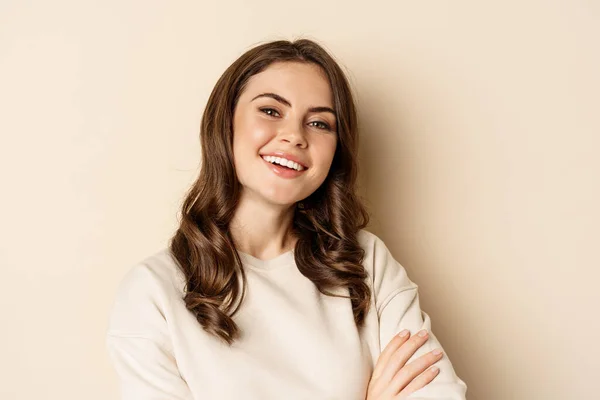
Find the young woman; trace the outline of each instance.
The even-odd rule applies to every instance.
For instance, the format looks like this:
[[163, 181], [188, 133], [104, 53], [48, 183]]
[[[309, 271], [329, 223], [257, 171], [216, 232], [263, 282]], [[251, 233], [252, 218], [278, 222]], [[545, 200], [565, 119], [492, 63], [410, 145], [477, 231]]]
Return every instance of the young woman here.
[[253, 48], [236, 60], [219, 79], [208, 101], [201, 125], [202, 171], [184, 201], [180, 225], [168, 248], [152, 255], [133, 267], [120, 284], [111, 317], [107, 345], [121, 382], [123, 400], [284, 399], [339, 400], [436, 399], [465, 399], [466, 385], [457, 376], [430, 330], [430, 318], [421, 311], [416, 287], [379, 237], [365, 230], [369, 217], [356, 194], [357, 162], [357, 120], [351, 90], [342, 70], [324, 49], [310, 40], [276, 41]]

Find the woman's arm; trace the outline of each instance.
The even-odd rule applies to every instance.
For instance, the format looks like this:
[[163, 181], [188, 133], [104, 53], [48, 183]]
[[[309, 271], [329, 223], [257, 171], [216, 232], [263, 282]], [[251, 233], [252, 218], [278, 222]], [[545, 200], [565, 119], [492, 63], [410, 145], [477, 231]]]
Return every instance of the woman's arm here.
[[[416, 288], [400, 291], [390, 300], [380, 313], [380, 337], [383, 343], [389, 342], [395, 333], [403, 329], [409, 330], [413, 335], [424, 329], [428, 331], [428, 340], [407, 360], [407, 365], [418, 358], [436, 349], [442, 349], [441, 344], [431, 331], [431, 322], [429, 316], [420, 309], [418, 293]], [[439, 369], [438, 375], [427, 385], [405, 398], [415, 400], [464, 400], [466, 395], [466, 385], [456, 374], [448, 357], [444, 354], [440, 360], [435, 364]]]
[[163, 346], [148, 338], [119, 336], [108, 334], [106, 342], [108, 351], [120, 381], [121, 395], [122, 400], [193, 400], [192, 396], [187, 385], [179, 374], [173, 354]]
[[164, 315], [165, 305], [169, 301], [166, 292], [165, 283], [160, 281], [155, 273], [145, 265], [141, 264], [132, 268], [126, 275], [118, 287], [110, 318], [106, 341], [108, 353], [119, 378], [122, 400], [193, 400], [188, 386], [180, 374], [174, 356], [167, 325]]
[[[436, 349], [441, 348], [441, 344], [431, 331], [431, 322], [429, 316], [421, 310], [418, 292], [418, 286], [409, 279], [405, 270], [393, 257], [391, 253], [382, 240], [374, 235], [374, 242], [372, 246], [373, 268], [373, 282], [376, 306], [379, 322], [379, 336], [382, 349], [392, 340], [397, 333], [405, 329], [409, 330], [412, 336], [424, 329], [428, 331], [428, 340], [410, 357], [407, 364]], [[429, 384], [407, 397], [407, 399], [418, 400], [464, 400], [466, 395], [466, 385], [456, 374], [448, 357], [445, 353], [442, 358], [434, 364], [439, 368], [439, 373]]]

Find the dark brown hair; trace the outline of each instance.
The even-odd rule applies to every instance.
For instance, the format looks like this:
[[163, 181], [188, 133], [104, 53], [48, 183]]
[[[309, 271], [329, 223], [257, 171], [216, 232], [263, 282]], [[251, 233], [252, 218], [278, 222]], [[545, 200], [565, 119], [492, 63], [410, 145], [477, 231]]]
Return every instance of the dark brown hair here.
[[329, 80], [333, 94], [334, 108], [337, 114], [338, 143], [328, 176], [320, 187], [295, 208], [293, 231], [298, 239], [294, 248], [295, 261], [300, 272], [314, 283], [321, 293], [331, 296], [341, 296], [330, 291], [334, 288], [348, 288], [344, 297], [350, 298], [356, 326], [362, 326], [371, 301], [371, 292], [366, 281], [367, 273], [362, 264], [364, 253], [357, 240], [357, 232], [368, 224], [369, 216], [356, 192], [358, 139], [356, 110], [349, 83], [340, 67], [322, 47], [311, 40], [302, 39], [294, 41], [274, 41], [252, 48], [236, 60], [219, 79], [211, 94], [203, 114], [200, 133], [202, 156], [200, 175], [190, 189], [183, 203], [180, 226], [171, 240], [170, 249], [186, 279], [184, 299], [187, 307], [206, 331], [231, 344], [239, 337], [239, 329], [232, 318], [241, 305], [246, 289], [246, 277], [229, 230], [229, 225], [239, 200], [240, 186], [233, 164], [233, 116], [236, 103], [248, 80], [275, 62], [295, 62], [312, 63], [321, 67]]

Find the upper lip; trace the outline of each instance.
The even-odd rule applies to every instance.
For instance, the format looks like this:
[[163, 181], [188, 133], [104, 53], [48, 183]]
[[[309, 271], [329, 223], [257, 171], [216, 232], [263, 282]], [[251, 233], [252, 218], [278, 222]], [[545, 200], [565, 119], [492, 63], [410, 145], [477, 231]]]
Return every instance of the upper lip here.
[[306, 169], [308, 168], [308, 166], [306, 162], [302, 160], [301, 159], [301, 158], [288, 153], [282, 152], [276, 151], [278, 152], [272, 152], [261, 154], [259, 155], [264, 156], [272, 156], [284, 158], [286, 159], [297, 163]]

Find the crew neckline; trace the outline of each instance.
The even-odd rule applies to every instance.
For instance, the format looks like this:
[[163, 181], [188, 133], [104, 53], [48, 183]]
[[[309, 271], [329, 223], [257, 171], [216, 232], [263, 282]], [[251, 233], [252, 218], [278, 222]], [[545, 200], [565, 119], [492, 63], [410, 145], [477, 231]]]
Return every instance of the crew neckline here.
[[271, 269], [288, 265], [295, 263], [294, 248], [270, 259], [263, 260], [255, 257], [247, 253], [237, 250], [237, 251], [243, 264], [248, 264], [254, 267], [262, 269]]

